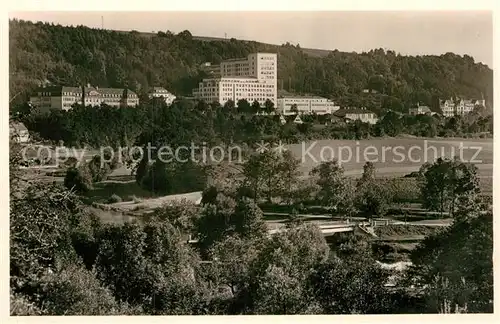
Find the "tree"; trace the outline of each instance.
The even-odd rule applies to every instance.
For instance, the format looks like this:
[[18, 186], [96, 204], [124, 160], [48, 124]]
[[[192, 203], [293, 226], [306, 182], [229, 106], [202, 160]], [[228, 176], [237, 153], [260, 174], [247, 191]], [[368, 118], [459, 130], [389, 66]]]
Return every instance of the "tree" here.
[[461, 197], [474, 200], [479, 192], [479, 180], [477, 176], [477, 169], [473, 164], [460, 162], [458, 159], [452, 160], [438, 158], [434, 164], [426, 166], [422, 171], [423, 175], [421, 178], [421, 191], [424, 202], [424, 207], [433, 210], [439, 211], [442, 216], [445, 211], [449, 211], [453, 217], [457, 208], [457, 202]]
[[71, 229], [78, 223], [81, 213], [80, 203], [74, 194], [65, 190], [59, 186], [48, 186], [44, 183], [36, 183], [27, 186], [20, 197], [12, 197], [10, 209], [10, 266], [11, 284], [15, 287], [22, 287], [26, 282], [38, 277], [49, 269], [54, 269], [57, 262], [63, 262], [63, 260], [73, 260], [75, 252], [71, 244]]
[[240, 290], [237, 298], [244, 300], [247, 308], [247, 312], [257, 314], [293, 314], [314, 313], [319, 312], [309, 290], [306, 280], [311, 268], [327, 260], [329, 249], [321, 232], [315, 225], [303, 224], [298, 226], [291, 226], [285, 231], [277, 233], [265, 242], [253, 267], [252, 275], [245, 289]]
[[374, 165], [373, 163], [368, 161], [368, 162], [365, 163], [363, 167], [363, 173], [359, 183], [358, 182], [358, 186], [362, 184], [367, 182], [371, 182], [375, 180], [375, 174], [376, 170]]
[[423, 291], [424, 299], [430, 312], [449, 312], [453, 310], [474, 313], [493, 312], [493, 218], [491, 213], [480, 213], [476, 215], [472, 214], [454, 221], [450, 227], [436, 232], [426, 237], [412, 253], [411, 258], [413, 265], [409, 273], [410, 284], [414, 284]]
[[375, 179], [375, 168], [372, 162], [366, 162], [363, 168], [363, 174], [357, 185], [355, 204], [358, 210], [364, 215], [369, 217], [374, 216], [384, 216], [389, 206], [390, 200], [390, 193], [388, 188]]
[[251, 106], [251, 112], [252, 114], [256, 114], [260, 112], [261, 108], [259, 102], [256, 100], [254, 100]]
[[258, 238], [263, 236], [267, 234], [267, 227], [263, 220], [263, 214], [259, 207], [253, 201], [246, 199], [240, 199], [237, 203], [234, 213], [231, 217], [231, 223], [233, 224], [235, 233], [239, 234], [243, 237], [251, 237]]
[[365, 216], [370, 217], [376, 216], [381, 217], [385, 215], [387, 211], [389, 206], [390, 198], [388, 190], [379, 182], [374, 181], [365, 183], [357, 188], [356, 200], [355, 205], [361, 214]]
[[323, 310], [322, 314], [377, 314], [386, 313], [391, 307], [391, 302], [387, 291], [384, 286], [388, 278], [388, 274], [383, 270], [372, 260], [360, 260], [353, 261], [334, 258], [325, 263], [319, 264], [310, 275], [309, 281], [315, 296]]
[[112, 170], [109, 162], [102, 163], [101, 161], [101, 157], [99, 155], [95, 155], [92, 159], [88, 164], [87, 167], [90, 173], [93, 182], [98, 182], [102, 181], [106, 179], [108, 175]]
[[293, 113], [297, 113], [299, 112], [298, 109], [297, 104], [292, 104], [291, 107], [290, 111]]
[[82, 193], [89, 191], [92, 187], [92, 176], [88, 170], [89, 169], [85, 166], [79, 168], [73, 167], [69, 168], [66, 173], [65, 177], [64, 182], [65, 187], [71, 190], [73, 189], [77, 192]]
[[96, 268], [100, 281], [109, 286], [116, 298], [133, 306], [141, 305], [146, 314], [192, 314], [197, 312], [205, 289], [197, 277], [197, 269], [199, 261], [182, 239], [180, 232], [168, 222], [155, 219], [143, 225], [127, 223], [121, 226], [106, 226], [99, 236], [99, 251], [96, 262]]
[[300, 174], [299, 168], [300, 166], [300, 161], [294, 157], [290, 151], [285, 151], [281, 158], [281, 163], [279, 164], [279, 168], [278, 173], [281, 180], [282, 186], [280, 195], [288, 204], [292, 203], [295, 197], [295, 193], [297, 189], [298, 183], [298, 178]]
[[247, 100], [245, 99], [239, 99], [237, 103], [238, 112], [248, 114], [246, 113], [251, 113], [251, 106]]
[[378, 123], [381, 127], [382, 128], [384, 133], [390, 136], [398, 136], [403, 130], [403, 124], [399, 115], [396, 113], [392, 111], [388, 111], [380, 120]]
[[265, 193], [269, 202], [271, 202], [273, 196], [279, 195], [280, 181], [279, 175], [277, 172], [279, 168], [280, 158], [278, 154], [270, 150], [268, 150], [261, 153], [254, 154], [244, 163], [243, 170], [244, 179], [243, 186], [247, 187], [252, 190], [254, 196], [253, 197], [255, 201], [264, 193]]
[[263, 216], [262, 212], [256, 204], [246, 199], [241, 199], [236, 202], [232, 198], [222, 195], [218, 195], [216, 204], [206, 206], [203, 211], [197, 223], [197, 230], [202, 247], [207, 251], [216, 242], [220, 241], [225, 237], [229, 235], [238, 235], [243, 238], [257, 238], [266, 235], [267, 229], [263, 220]]
[[258, 241], [242, 237], [238, 235], [231, 235], [216, 243], [210, 250], [209, 254], [212, 261], [212, 265], [211, 269], [214, 273], [216, 278], [216, 283], [226, 285], [230, 288], [233, 298], [239, 289], [249, 282], [248, 278], [251, 274], [251, 266], [257, 257], [258, 253]]
[[267, 114], [272, 114], [275, 110], [274, 104], [270, 99], [266, 99], [265, 103], [264, 104], [264, 109]]
[[53, 273], [49, 273], [42, 278], [37, 289], [39, 296], [46, 314], [55, 315], [131, 315], [136, 314], [141, 311], [138, 309], [131, 309], [125, 304], [121, 304], [115, 300], [110, 290], [102, 286], [97, 279], [94, 273], [90, 272], [80, 265], [69, 265]]
[[344, 209], [348, 209], [348, 207], [352, 202], [352, 197], [348, 195], [349, 191], [347, 189], [349, 185], [347, 180], [344, 176], [344, 170], [334, 159], [333, 161], [323, 162], [312, 170], [311, 175], [316, 178], [316, 182], [320, 189], [317, 195], [320, 202], [325, 206], [332, 207], [335, 212], [340, 212]]
[[228, 100], [224, 105], [223, 107], [225, 112], [232, 113], [234, 111], [235, 105], [234, 101], [232, 100]]

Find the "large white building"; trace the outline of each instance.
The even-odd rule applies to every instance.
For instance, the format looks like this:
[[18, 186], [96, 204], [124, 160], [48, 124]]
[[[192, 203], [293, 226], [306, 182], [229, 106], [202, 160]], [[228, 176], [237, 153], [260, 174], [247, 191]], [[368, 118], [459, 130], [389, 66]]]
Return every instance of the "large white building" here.
[[[82, 87], [55, 86], [41, 87], [30, 97], [30, 102], [37, 112], [47, 112], [53, 109], [65, 110], [69, 110], [74, 103], [82, 104]], [[85, 89], [85, 105], [97, 106], [103, 103], [114, 107], [135, 106], [139, 104], [139, 99], [136, 93], [128, 89], [112, 88], [105, 88], [91, 87], [89, 84]]]
[[176, 96], [169, 92], [169, 91], [162, 87], [153, 87], [149, 93], [149, 98], [163, 98], [164, 100], [167, 105], [171, 105], [176, 98]]
[[234, 59], [223, 61], [220, 65], [220, 77], [204, 79], [199, 83], [199, 87], [193, 91], [193, 97], [209, 102], [218, 102], [223, 104], [230, 100], [236, 103], [241, 99], [244, 99], [251, 103], [257, 100], [262, 107], [268, 99], [277, 105], [277, 55], [274, 53], [253, 53], [242, 59]]
[[460, 99], [455, 103], [453, 99], [448, 99], [440, 102], [440, 107], [444, 116], [449, 117], [457, 115], [463, 115], [472, 112], [476, 106], [485, 106], [485, 100], [483, 99], [480, 100]]
[[326, 98], [321, 97], [317, 96], [309, 96], [297, 97], [285, 96], [277, 99], [277, 111], [283, 115], [302, 114], [316, 114], [321, 115], [326, 114], [330, 114], [340, 109], [340, 106], [336, 106], [334, 102]]

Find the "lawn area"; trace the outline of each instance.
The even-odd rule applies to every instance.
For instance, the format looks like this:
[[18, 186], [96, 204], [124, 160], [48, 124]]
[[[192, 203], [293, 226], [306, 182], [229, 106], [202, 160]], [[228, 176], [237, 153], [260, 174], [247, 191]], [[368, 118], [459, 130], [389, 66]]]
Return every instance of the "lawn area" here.
[[287, 145], [288, 149], [301, 161], [301, 172], [306, 176], [319, 162], [334, 158], [341, 161], [347, 175], [358, 176], [362, 174], [364, 162], [373, 161], [377, 170], [377, 174], [387, 176], [402, 176], [418, 169], [425, 162], [431, 162], [439, 156], [450, 158], [453, 154], [458, 155], [460, 144], [464, 147], [462, 156], [464, 161], [479, 161], [476, 165], [480, 171], [480, 176], [492, 177], [493, 157], [493, 143], [491, 139], [435, 139], [413, 138], [380, 138], [356, 141], [352, 140], [321, 140]]
[[126, 182], [116, 181], [108, 181], [110, 180], [98, 183], [96, 183], [92, 186], [95, 187], [84, 195], [84, 199], [89, 205], [93, 202], [103, 203], [107, 203], [109, 199], [113, 194], [117, 195], [124, 201], [129, 201], [134, 200], [134, 197], [141, 199], [148, 198], [152, 198], [156, 196], [154, 194], [140, 187], [134, 180], [130, 180]]
[[141, 218], [126, 214], [122, 212], [110, 210], [105, 210], [91, 206], [88, 206], [87, 209], [95, 215], [99, 217], [99, 218], [103, 223], [112, 224], [123, 224], [127, 222], [130, 222], [134, 220], [141, 220]]

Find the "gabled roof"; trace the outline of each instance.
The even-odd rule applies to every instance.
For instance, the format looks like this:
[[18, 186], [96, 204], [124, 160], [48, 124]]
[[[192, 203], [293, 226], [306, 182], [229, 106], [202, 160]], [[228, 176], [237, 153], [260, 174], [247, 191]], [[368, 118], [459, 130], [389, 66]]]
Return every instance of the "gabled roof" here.
[[291, 114], [293, 115], [288, 115], [284, 116], [285, 119], [287, 123], [294, 122], [298, 122], [296, 121], [302, 122], [302, 119], [301, 119], [299, 114]]
[[151, 92], [155, 92], [166, 93], [170, 94], [170, 92], [164, 88], [162, 87], [153, 87]]

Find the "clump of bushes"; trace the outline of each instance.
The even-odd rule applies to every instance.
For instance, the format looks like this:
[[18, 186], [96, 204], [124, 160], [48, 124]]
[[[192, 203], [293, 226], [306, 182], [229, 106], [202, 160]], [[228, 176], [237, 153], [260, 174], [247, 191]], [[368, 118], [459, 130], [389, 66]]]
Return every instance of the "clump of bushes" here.
[[69, 189], [74, 190], [77, 192], [82, 193], [86, 192], [92, 189], [92, 177], [89, 171], [86, 167], [76, 168], [72, 167], [67, 170], [64, 182], [65, 187]]
[[114, 194], [109, 198], [108, 202], [111, 203], [118, 203], [123, 201], [121, 197], [116, 194]]
[[404, 203], [421, 202], [421, 195], [420, 188], [417, 177], [407, 177], [403, 178], [383, 179], [382, 185], [387, 188], [391, 195], [391, 199], [393, 203]]

